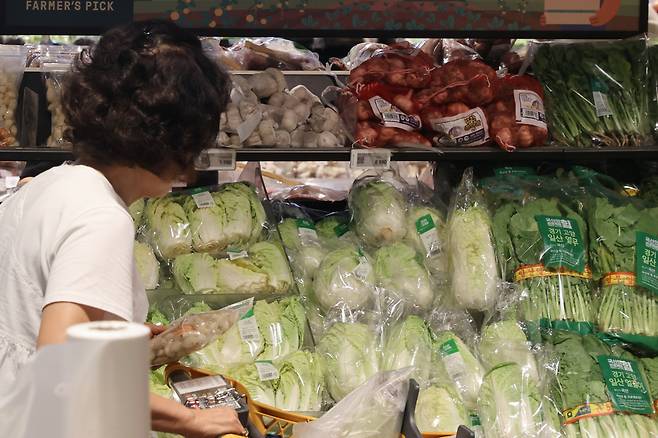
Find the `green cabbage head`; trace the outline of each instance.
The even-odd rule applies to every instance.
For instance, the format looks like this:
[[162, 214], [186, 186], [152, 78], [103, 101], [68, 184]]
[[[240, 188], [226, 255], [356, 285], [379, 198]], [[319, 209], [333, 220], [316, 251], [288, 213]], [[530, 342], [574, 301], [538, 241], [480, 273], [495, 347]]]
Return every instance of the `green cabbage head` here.
[[428, 324], [420, 317], [412, 315], [402, 321], [395, 324], [387, 334], [383, 354], [383, 370], [397, 370], [411, 366], [415, 368], [410, 378], [415, 378], [421, 386], [425, 386], [429, 383], [433, 365], [432, 361], [434, 357], [434, 336]]
[[134, 243], [134, 252], [136, 267], [145, 289], [150, 290], [155, 289], [158, 285], [160, 265], [151, 247], [147, 244], [136, 241]]
[[189, 294], [214, 292], [217, 288], [218, 281], [217, 274], [216, 261], [210, 255], [203, 253], [195, 253], [193, 254], [186, 254], [178, 256], [173, 262], [172, 271], [176, 283], [183, 292]]
[[455, 433], [460, 425], [468, 425], [468, 419], [467, 413], [458, 395], [448, 386], [433, 386], [420, 390], [415, 411], [415, 418], [417, 426], [422, 433], [435, 433], [440, 432]]
[[183, 207], [179, 204], [171, 197], [164, 197], [162, 198], [153, 198], [148, 200], [145, 207], [145, 221], [151, 233], [153, 246], [161, 257], [165, 259], [172, 259], [179, 255], [192, 252], [192, 237], [188, 219]]
[[355, 186], [350, 194], [349, 204], [352, 212], [357, 235], [363, 239], [368, 245], [375, 246], [400, 241], [405, 237], [407, 231], [406, 224], [406, 205], [404, 197], [392, 184], [381, 181], [371, 181]]

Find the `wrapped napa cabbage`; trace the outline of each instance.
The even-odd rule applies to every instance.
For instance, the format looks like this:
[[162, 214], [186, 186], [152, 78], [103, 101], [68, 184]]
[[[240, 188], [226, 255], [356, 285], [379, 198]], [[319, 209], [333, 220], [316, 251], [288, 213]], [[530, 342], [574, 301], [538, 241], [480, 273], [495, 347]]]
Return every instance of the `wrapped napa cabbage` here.
[[322, 359], [326, 385], [330, 395], [335, 402], [339, 401], [379, 371], [379, 355], [375, 335], [369, 327], [360, 323], [334, 323], [322, 338], [317, 346], [316, 351]]
[[479, 345], [479, 351], [481, 360], [486, 370], [490, 370], [500, 364], [509, 362], [518, 364], [531, 380], [537, 382], [539, 378], [537, 365], [531, 345], [526, 336], [522, 328], [516, 320], [504, 320], [499, 322], [493, 323], [488, 325], [483, 328]]
[[407, 231], [406, 224], [406, 205], [404, 197], [392, 184], [381, 181], [370, 181], [354, 185], [349, 198], [349, 205], [353, 215], [356, 233], [363, 241], [372, 246], [379, 246], [383, 244], [396, 242], [402, 240], [405, 236]]
[[230, 203], [231, 198], [226, 196], [230, 194], [246, 197], [250, 204], [251, 228], [249, 243], [254, 243], [261, 240], [267, 220], [267, 216], [263, 206], [254, 187], [246, 182], [236, 182], [223, 185], [219, 193], [222, 197], [222, 204]]
[[317, 222], [316, 228], [319, 239], [323, 246], [332, 247], [340, 246], [341, 243], [349, 243], [350, 239], [353, 234], [350, 228], [348, 219], [342, 216], [336, 215], [329, 216]]
[[348, 246], [331, 252], [324, 258], [317, 271], [313, 284], [314, 295], [321, 308], [326, 311], [337, 306], [353, 309], [363, 308], [371, 300], [374, 290], [375, 277], [372, 266], [366, 255], [355, 246]]
[[141, 198], [131, 204], [128, 208], [128, 210], [133, 220], [134, 225], [136, 232], [140, 228], [144, 221], [145, 199]]
[[268, 277], [268, 285], [272, 292], [280, 293], [284, 293], [288, 291], [292, 284], [293, 280], [285, 253], [279, 246], [270, 242], [264, 241], [253, 244], [248, 250], [248, 254], [252, 263], [260, 268]]
[[415, 379], [421, 386], [425, 386], [429, 383], [431, 375], [434, 346], [433, 334], [426, 321], [419, 317], [412, 315], [394, 325], [387, 334], [383, 352], [383, 370], [398, 370], [407, 367], [415, 367], [411, 377]]
[[134, 254], [136, 265], [136, 267], [145, 289], [150, 290], [155, 289], [158, 285], [159, 273], [160, 265], [151, 247], [144, 243], [136, 241], [134, 243]]
[[407, 214], [407, 230], [405, 241], [426, 258], [426, 264], [431, 273], [440, 275], [446, 273], [448, 269], [447, 266], [446, 241], [447, 237], [446, 224], [443, 215], [435, 208], [424, 206], [415, 206], [410, 208]]
[[320, 243], [319, 240], [313, 237], [312, 233], [305, 235], [303, 230], [300, 232], [298, 219], [288, 218], [282, 221], [278, 226], [279, 231], [284, 245], [288, 251], [292, 263], [296, 270], [301, 275], [308, 279], [312, 279], [321, 263], [327, 252]]
[[497, 285], [498, 281], [497, 266], [491, 232], [489, 215], [485, 209], [479, 206], [471, 206], [463, 209], [454, 210], [448, 226], [450, 262], [452, 270], [452, 289], [456, 303], [466, 309], [484, 311], [493, 305], [497, 296]]
[[221, 293], [248, 293], [255, 294], [264, 293], [269, 290], [269, 278], [267, 274], [247, 258], [242, 258], [234, 260], [222, 259], [216, 262], [218, 279], [217, 286]]
[[435, 344], [439, 352], [442, 366], [445, 368], [446, 374], [456, 389], [464, 404], [470, 409], [476, 408], [478, 394], [483, 377], [484, 371], [479, 361], [473, 354], [468, 347], [456, 334], [451, 331], [443, 331], [436, 334]]
[[177, 256], [173, 262], [172, 271], [176, 283], [183, 292], [188, 294], [213, 292], [218, 288], [217, 261], [207, 254], [201, 253], [187, 254]]
[[283, 360], [276, 362], [279, 374], [275, 395], [275, 406], [280, 409], [291, 411], [314, 412], [320, 411], [322, 406], [322, 396], [324, 392], [324, 382], [321, 363], [317, 354], [306, 351], [298, 351], [286, 356]]
[[153, 246], [159, 256], [165, 259], [172, 259], [179, 255], [191, 253], [192, 249], [192, 237], [188, 219], [183, 207], [173, 200], [171, 196], [162, 198], [154, 198], [147, 201], [145, 208], [145, 221], [150, 231], [152, 239]]
[[375, 275], [378, 286], [382, 287], [388, 294], [412, 306], [424, 309], [429, 309], [433, 303], [434, 295], [429, 274], [423, 265], [418, 259], [418, 255], [414, 249], [403, 243], [398, 242], [383, 247], [377, 250], [374, 255], [375, 261]]
[[256, 401], [271, 406], [275, 406], [275, 390], [274, 385], [277, 380], [268, 380], [262, 381], [259, 374], [258, 370], [254, 364], [250, 364], [248, 365], [238, 366], [226, 372], [226, 375], [242, 384], [247, 390], [251, 398]]
[[420, 390], [416, 404], [415, 415], [416, 424], [422, 433], [439, 433], [437, 432], [455, 433], [460, 425], [468, 425], [468, 415], [458, 395], [448, 386], [433, 386]]
[[505, 363], [494, 368], [485, 375], [478, 400], [478, 407], [483, 428], [488, 438], [515, 438], [540, 437], [544, 426], [541, 397], [534, 380], [530, 379], [520, 366], [515, 363]]

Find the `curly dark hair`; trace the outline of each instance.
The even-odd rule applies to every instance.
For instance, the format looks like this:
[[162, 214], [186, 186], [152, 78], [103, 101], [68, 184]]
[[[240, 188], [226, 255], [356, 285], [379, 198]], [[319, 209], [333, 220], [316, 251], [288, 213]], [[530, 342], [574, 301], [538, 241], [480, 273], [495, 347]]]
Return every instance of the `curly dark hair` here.
[[73, 145], [75, 155], [98, 163], [137, 166], [158, 174], [174, 165], [183, 170], [188, 167], [201, 150], [214, 144], [218, 133], [220, 114], [224, 111], [229, 99], [230, 79], [226, 71], [206, 56], [197, 37], [172, 23], [160, 21], [134, 23], [107, 31], [93, 48], [83, 51], [76, 60], [64, 83], [62, 103], [68, 126], [66, 137]]

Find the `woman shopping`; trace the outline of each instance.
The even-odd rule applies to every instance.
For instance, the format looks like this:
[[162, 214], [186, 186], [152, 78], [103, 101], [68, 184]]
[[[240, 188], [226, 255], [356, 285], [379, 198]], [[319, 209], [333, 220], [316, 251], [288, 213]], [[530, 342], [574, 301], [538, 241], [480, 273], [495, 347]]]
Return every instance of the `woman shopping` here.
[[[197, 37], [168, 22], [133, 23], [110, 31], [89, 51], [81, 52], [65, 82], [62, 102], [70, 130], [68, 135], [79, 161], [58, 166], [41, 173], [0, 206], [0, 387], [10, 387], [20, 369], [41, 346], [65, 342], [67, 328], [75, 324], [96, 320], [115, 319], [144, 322], [147, 310], [146, 294], [137, 273], [133, 256], [134, 226], [126, 207], [139, 198], [160, 196], [170, 191], [173, 183], [188, 172], [200, 151], [212, 145], [218, 133], [219, 118], [227, 103], [230, 83], [228, 74], [205, 56]], [[229, 409], [192, 410], [172, 401], [151, 394], [152, 429], [193, 437], [216, 437], [223, 434], [244, 432], [235, 412]]]

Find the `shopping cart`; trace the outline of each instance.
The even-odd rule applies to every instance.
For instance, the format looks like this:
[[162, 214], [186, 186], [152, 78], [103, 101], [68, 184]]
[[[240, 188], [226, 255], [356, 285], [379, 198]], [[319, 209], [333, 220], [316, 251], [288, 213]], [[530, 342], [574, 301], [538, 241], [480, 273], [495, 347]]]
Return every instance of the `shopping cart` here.
[[[226, 379], [241, 393], [246, 395], [249, 410], [247, 426], [250, 438], [259, 438], [268, 436], [292, 437], [292, 429], [294, 424], [312, 421], [317, 418], [275, 408], [258, 402], [252, 399], [245, 387], [238, 382], [230, 379]], [[419, 389], [418, 385], [413, 378], [410, 382], [409, 393], [404, 414], [401, 434], [401, 438], [437, 438], [441, 437], [474, 438], [473, 432], [463, 426], [456, 433], [431, 433], [421, 434], [416, 425], [414, 415]], [[171, 376], [175, 375], [179, 376], [184, 375], [191, 379], [213, 375], [211, 371], [190, 368], [180, 364], [170, 364], [165, 371], [165, 378], [168, 383]], [[245, 438], [237, 435], [226, 435], [225, 438]]]

